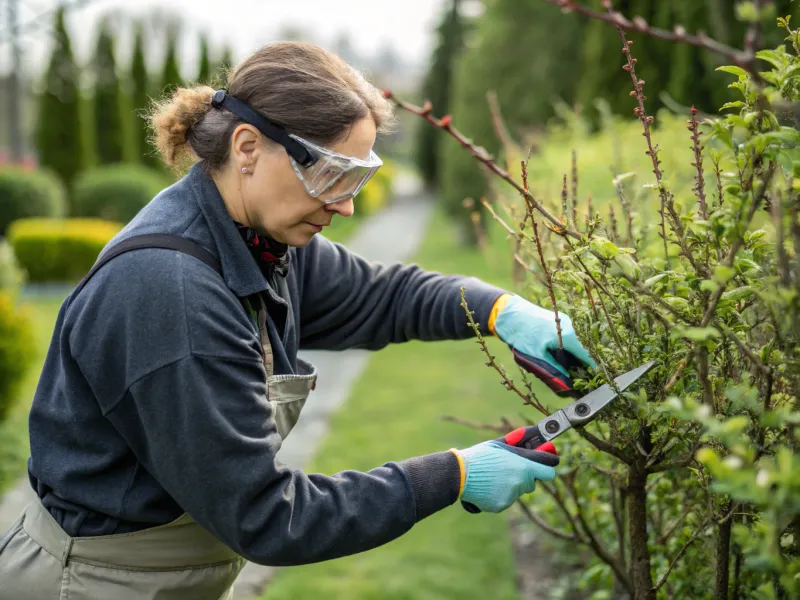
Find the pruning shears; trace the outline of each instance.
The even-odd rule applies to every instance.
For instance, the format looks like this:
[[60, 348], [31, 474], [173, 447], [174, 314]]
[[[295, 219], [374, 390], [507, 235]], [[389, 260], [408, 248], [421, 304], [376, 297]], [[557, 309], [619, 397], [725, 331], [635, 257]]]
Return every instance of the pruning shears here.
[[[539, 450], [555, 454], [555, 448], [551, 441], [569, 429], [585, 425], [593, 420], [605, 406], [617, 398], [619, 394], [643, 376], [656, 362], [651, 361], [617, 377], [614, 381], [618, 392], [608, 384], [603, 385], [554, 413], [542, 419], [535, 425], [518, 428], [495, 440], [507, 446], [507, 450], [528, 459], [532, 459], [531, 452]], [[470, 503], [462, 501], [463, 508], [472, 513], [477, 513], [481, 510]]]

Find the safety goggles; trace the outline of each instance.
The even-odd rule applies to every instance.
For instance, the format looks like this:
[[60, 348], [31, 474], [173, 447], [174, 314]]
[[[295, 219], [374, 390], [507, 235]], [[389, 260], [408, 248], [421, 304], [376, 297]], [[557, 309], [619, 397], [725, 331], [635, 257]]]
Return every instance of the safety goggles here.
[[289, 132], [265, 118], [245, 103], [230, 95], [224, 90], [217, 90], [212, 97], [212, 105], [216, 108], [225, 108], [258, 129], [267, 137], [283, 146], [288, 154], [294, 171], [303, 184], [308, 194], [327, 204], [337, 203], [356, 196], [384, 162], [371, 150], [367, 159], [360, 159], [343, 155], [317, 145]]

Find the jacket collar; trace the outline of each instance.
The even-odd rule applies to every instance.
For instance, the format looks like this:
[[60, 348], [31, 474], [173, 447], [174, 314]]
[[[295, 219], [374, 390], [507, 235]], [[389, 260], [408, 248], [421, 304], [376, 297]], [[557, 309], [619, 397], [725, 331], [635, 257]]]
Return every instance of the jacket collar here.
[[193, 165], [186, 177], [187, 182], [207, 223], [217, 249], [225, 283], [239, 298], [266, 291], [271, 296], [276, 296], [247, 247], [227, 209], [216, 185], [203, 171], [200, 163]]

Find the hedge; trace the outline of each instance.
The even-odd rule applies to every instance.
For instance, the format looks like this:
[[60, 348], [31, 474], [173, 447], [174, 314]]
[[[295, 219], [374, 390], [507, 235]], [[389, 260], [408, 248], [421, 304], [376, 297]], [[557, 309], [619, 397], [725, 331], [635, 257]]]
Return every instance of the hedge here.
[[67, 208], [65, 188], [56, 175], [46, 170], [28, 170], [13, 166], [2, 166], [0, 170], [0, 225], [0, 236], [4, 236], [10, 223], [19, 219], [31, 217], [47, 217], [56, 218], [65, 216]]
[[384, 208], [391, 195], [392, 189], [392, 184], [395, 172], [395, 167], [393, 163], [387, 161], [375, 174], [373, 177], [358, 194], [355, 200], [355, 215], [368, 215], [373, 214]]
[[72, 217], [82, 217], [97, 218], [116, 222], [127, 223], [162, 190], [170, 185], [171, 181], [161, 173], [145, 166], [133, 164], [118, 164], [91, 169], [83, 173], [76, 179], [72, 196]]
[[122, 224], [96, 219], [49, 219], [34, 218], [15, 221], [8, 229], [8, 237], [17, 259], [31, 282], [74, 282], [80, 280], [91, 268], [100, 252], [116, 233], [122, 228]]

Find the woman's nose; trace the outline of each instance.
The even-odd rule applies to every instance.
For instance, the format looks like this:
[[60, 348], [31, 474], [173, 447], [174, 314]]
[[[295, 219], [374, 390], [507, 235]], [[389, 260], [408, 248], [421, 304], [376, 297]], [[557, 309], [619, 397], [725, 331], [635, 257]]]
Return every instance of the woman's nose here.
[[326, 205], [326, 209], [331, 212], [338, 214], [343, 217], [351, 217], [354, 213], [354, 202], [352, 197], [346, 199], [339, 202], [333, 203]]

